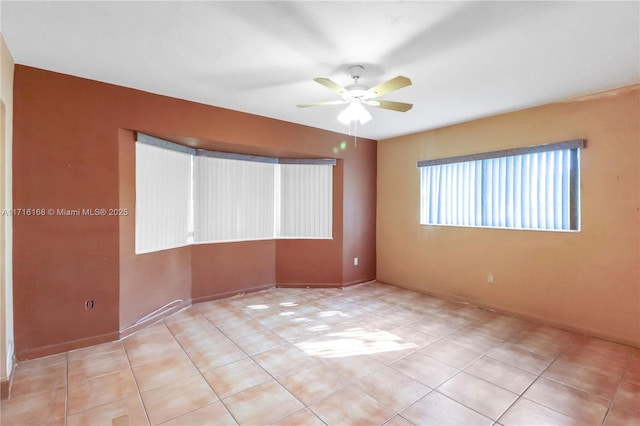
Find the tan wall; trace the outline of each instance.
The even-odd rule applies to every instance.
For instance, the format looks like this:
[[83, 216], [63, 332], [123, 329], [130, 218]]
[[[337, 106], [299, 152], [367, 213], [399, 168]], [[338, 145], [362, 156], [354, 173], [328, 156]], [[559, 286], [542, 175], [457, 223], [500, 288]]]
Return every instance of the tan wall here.
[[[1, 116], [2, 124], [1, 128], [0, 159], [0, 210], [11, 209], [12, 205], [12, 167], [11, 160], [12, 156], [13, 86], [14, 62], [3, 38], [0, 33], [0, 102], [2, 106]], [[12, 218], [2, 214], [0, 221], [0, 335], [0, 380], [5, 380], [10, 376], [13, 354], [13, 314], [12, 291]]]
[[[637, 88], [614, 96], [605, 96], [590, 100], [553, 104], [378, 142], [377, 209], [377, 277], [380, 281], [465, 300], [538, 319], [567, 328], [640, 346], [640, 232], [639, 221], [640, 199], [640, 95]], [[581, 151], [581, 232], [571, 233], [428, 226], [419, 226], [419, 173], [416, 161], [561, 141], [586, 138], [587, 148]], [[495, 285], [487, 285], [487, 274], [495, 275]]]

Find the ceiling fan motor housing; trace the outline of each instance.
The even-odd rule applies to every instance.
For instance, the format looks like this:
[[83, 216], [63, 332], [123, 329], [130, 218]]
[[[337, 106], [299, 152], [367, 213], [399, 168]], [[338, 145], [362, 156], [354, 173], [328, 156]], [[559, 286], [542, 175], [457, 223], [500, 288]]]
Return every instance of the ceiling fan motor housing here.
[[361, 65], [353, 65], [348, 68], [348, 71], [352, 79], [356, 80], [360, 78], [364, 69], [365, 68]]
[[368, 87], [367, 87], [358, 83], [364, 69], [363, 65], [351, 65], [348, 69], [349, 74], [354, 81], [354, 83], [350, 85], [345, 86], [346, 92], [343, 96], [344, 100], [359, 99], [365, 99], [369, 97], [367, 93]]

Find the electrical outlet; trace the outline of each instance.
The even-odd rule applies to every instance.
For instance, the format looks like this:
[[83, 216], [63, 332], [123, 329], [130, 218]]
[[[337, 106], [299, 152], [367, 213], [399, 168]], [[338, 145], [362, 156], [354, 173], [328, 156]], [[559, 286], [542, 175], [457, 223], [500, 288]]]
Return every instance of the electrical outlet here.
[[94, 308], [95, 304], [96, 303], [92, 300], [87, 300], [84, 302], [84, 306], [85, 310], [90, 310]]
[[493, 274], [489, 274], [488, 276], [487, 274], [487, 282], [489, 285], [493, 285], [494, 283], [494, 276]]
[[354, 257], [354, 258], [353, 262], [354, 266], [358, 266], [359, 262], [359, 261], [358, 257]]

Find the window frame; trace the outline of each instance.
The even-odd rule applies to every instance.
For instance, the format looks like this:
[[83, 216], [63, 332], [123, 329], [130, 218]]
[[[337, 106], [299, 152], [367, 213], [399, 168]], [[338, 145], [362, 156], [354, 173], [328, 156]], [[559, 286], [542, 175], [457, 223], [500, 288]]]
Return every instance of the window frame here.
[[[553, 151], [568, 150], [570, 168], [567, 176], [569, 180], [568, 206], [569, 210], [569, 229], [506, 226], [484, 225], [476, 225], [432, 223], [423, 223], [423, 210], [426, 204], [425, 200], [422, 175], [422, 170], [420, 170], [420, 206], [419, 217], [420, 225], [429, 226], [445, 226], [516, 230], [563, 232], [581, 232], [580, 215], [580, 150], [586, 148], [586, 142], [583, 138], [561, 142], [502, 150], [465, 155], [417, 161], [416, 168], [421, 169], [426, 167], [465, 163], [487, 160], [492, 160], [532, 154], [548, 153]], [[484, 215], [487, 200], [482, 199], [480, 209]], [[486, 177], [484, 169], [481, 173], [482, 178]], [[482, 221], [486, 220], [483, 216]]]
[[[141, 143], [135, 145], [135, 189], [136, 193], [135, 214], [135, 253], [140, 254], [154, 252], [186, 246], [191, 244], [192, 207], [190, 202], [191, 196], [191, 181], [193, 173], [193, 150], [179, 148], [174, 146], [170, 147], [166, 144], [153, 144]], [[168, 164], [179, 165], [168, 172], [162, 168]], [[157, 230], [163, 226], [167, 232], [158, 235]], [[166, 227], [167, 223], [172, 224], [167, 231]], [[141, 152], [148, 154], [142, 158]], [[145, 196], [139, 196], [143, 191]], [[144, 222], [144, 226], [138, 225]]]
[[[330, 158], [281, 158], [222, 152], [191, 148], [142, 133], [136, 132], [136, 144], [146, 145], [190, 155], [191, 159], [191, 171], [188, 208], [189, 212], [188, 239], [185, 243], [175, 246], [169, 246], [142, 250], [138, 250], [139, 221], [138, 208], [138, 173], [136, 169], [136, 217], [135, 221], [136, 245], [136, 254], [141, 254], [164, 250], [188, 245], [225, 243], [229, 242], [286, 239], [333, 239], [333, 169], [336, 165], [336, 159]], [[273, 166], [273, 197], [269, 207], [271, 211], [268, 215], [273, 216], [273, 223], [271, 235], [266, 235], [244, 238], [212, 239], [203, 239], [198, 233], [200, 222], [203, 218], [197, 216], [207, 209], [199, 210], [205, 201], [196, 199], [202, 190], [198, 182], [198, 161], [206, 162], [206, 158], [210, 158], [235, 162], [260, 163]], [[328, 175], [328, 182], [321, 185], [323, 189], [329, 192], [322, 201], [315, 204], [325, 209], [322, 213], [314, 216], [324, 218], [322, 229], [329, 232], [324, 235], [281, 235], [282, 227], [280, 214], [283, 201], [292, 204], [290, 200], [281, 200], [281, 174], [279, 169], [281, 165], [285, 167], [289, 165], [331, 166], [331, 170]], [[240, 197], [232, 197], [234, 202], [247, 206], [246, 194], [242, 193]], [[247, 215], [242, 214], [235, 218], [236, 223]], [[296, 218], [304, 222], [306, 218]], [[136, 153], [136, 165], [139, 160]], [[245, 177], [241, 172], [243, 182]], [[242, 188], [242, 182], [237, 185]], [[296, 209], [303, 212], [305, 209]], [[310, 183], [318, 183], [311, 180]], [[240, 188], [236, 190], [242, 192]]]

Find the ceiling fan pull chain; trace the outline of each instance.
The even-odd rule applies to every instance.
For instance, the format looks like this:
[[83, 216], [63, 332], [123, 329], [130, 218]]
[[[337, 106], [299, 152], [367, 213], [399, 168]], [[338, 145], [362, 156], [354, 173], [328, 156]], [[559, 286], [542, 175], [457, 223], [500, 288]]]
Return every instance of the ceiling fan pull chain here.
[[357, 148], [357, 121], [354, 121], [354, 148]]

